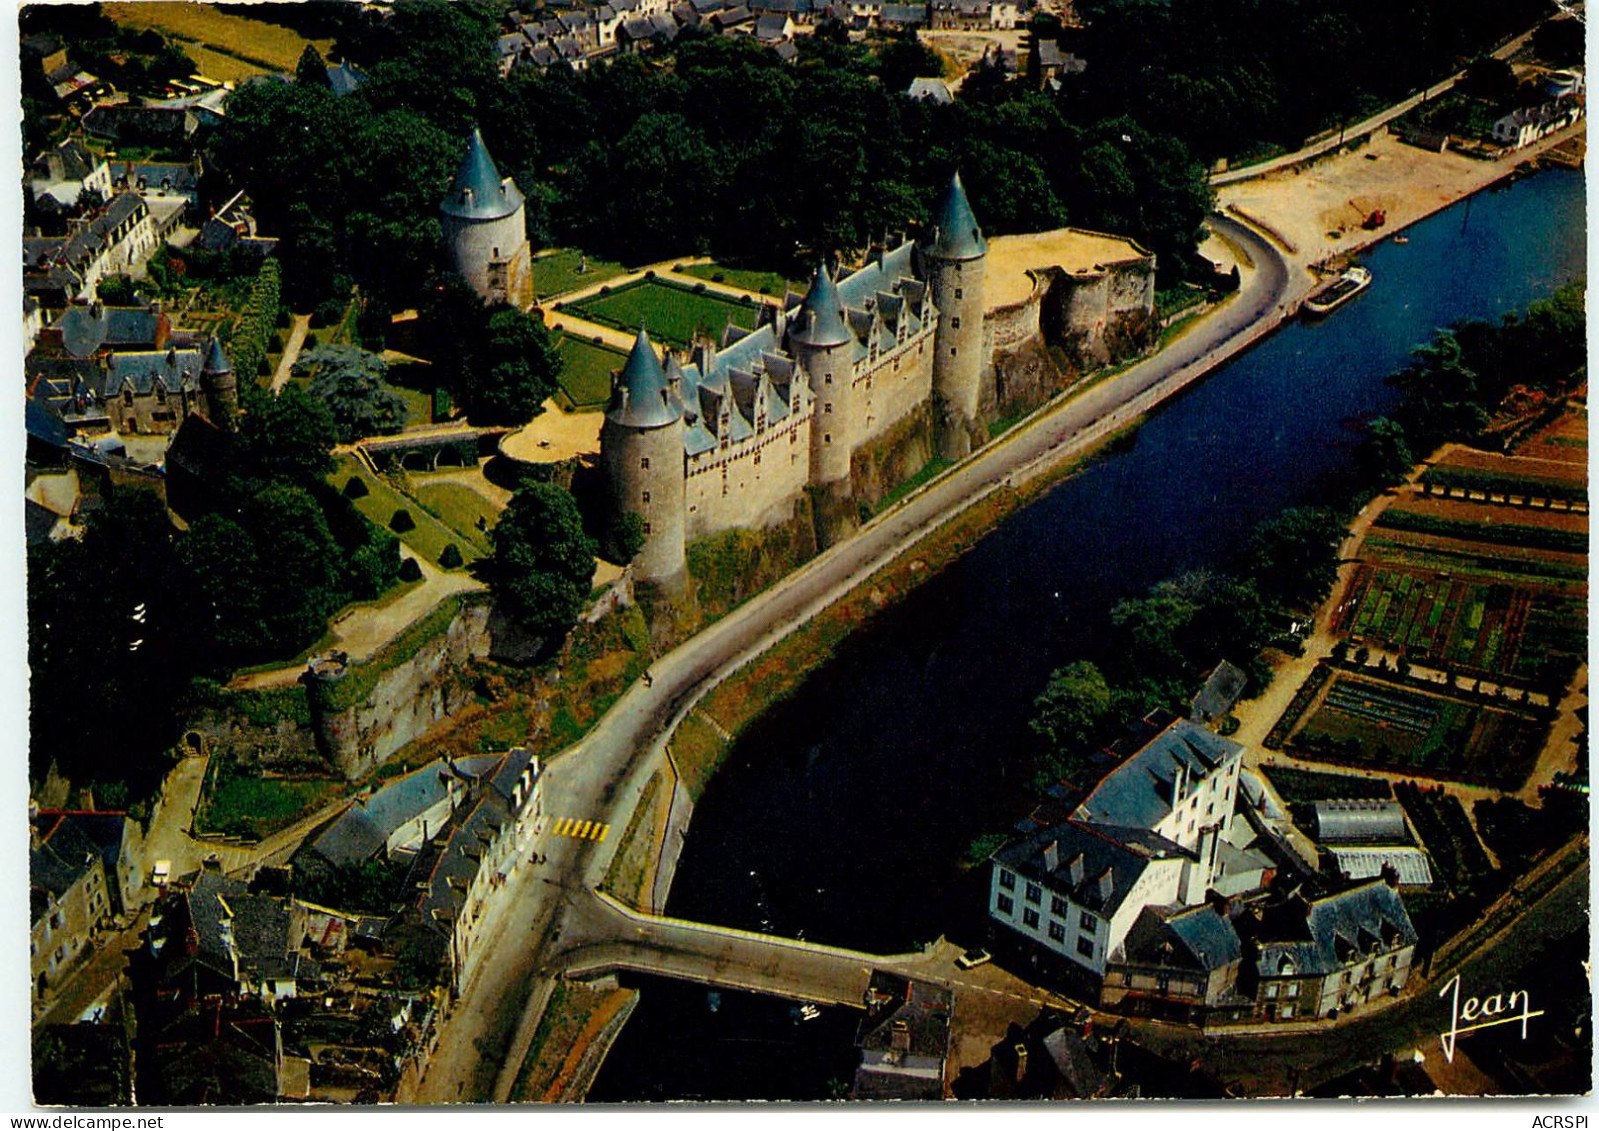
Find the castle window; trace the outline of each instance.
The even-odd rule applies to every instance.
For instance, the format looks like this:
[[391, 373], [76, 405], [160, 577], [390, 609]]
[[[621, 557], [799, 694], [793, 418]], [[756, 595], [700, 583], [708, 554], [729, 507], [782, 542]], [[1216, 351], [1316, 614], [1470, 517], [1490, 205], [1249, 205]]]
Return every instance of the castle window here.
[[647, 471], [650, 467], [650, 458], [646, 456], [641, 458], [640, 463], [640, 468]]
[[833, 412], [833, 407], [832, 403], [826, 403], [824, 409], [825, 413], [830, 414]]
[[824, 444], [831, 444], [831, 433], [824, 433]]
[[648, 522], [643, 523], [643, 531], [646, 536], [650, 536], [652, 529], [652, 525]]
[[960, 318], [956, 316], [952, 318], [951, 323], [952, 328], [956, 329], [960, 329]]
[[833, 379], [831, 374], [824, 376], [824, 384], [829, 386], [833, 384]]
[[642, 491], [642, 504], [649, 504], [651, 500], [651, 493], [648, 491]]
[[950, 354], [953, 358], [953, 356], [957, 356], [958, 352], [958, 347], [952, 346], [950, 350]]

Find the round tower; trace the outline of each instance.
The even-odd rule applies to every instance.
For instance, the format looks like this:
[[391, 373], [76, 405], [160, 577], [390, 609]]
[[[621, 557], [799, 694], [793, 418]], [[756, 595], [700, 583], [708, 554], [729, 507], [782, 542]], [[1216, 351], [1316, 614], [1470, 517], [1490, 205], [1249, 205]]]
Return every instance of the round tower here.
[[237, 382], [234, 373], [217, 337], [213, 337], [201, 370], [201, 386], [206, 418], [216, 427], [231, 431], [236, 427], [238, 408]]
[[632, 564], [635, 581], [653, 583], [676, 590], [686, 578], [683, 407], [642, 327], [624, 366], [613, 382], [612, 396], [601, 430], [601, 459], [612, 517], [619, 518], [637, 512], [645, 524], [645, 542]]
[[789, 323], [789, 341], [792, 352], [807, 375], [814, 395], [814, 412], [811, 431], [810, 480], [817, 486], [847, 481], [850, 473], [852, 449], [854, 338], [837, 288], [824, 264], [819, 266], [795, 318]]
[[444, 242], [455, 269], [487, 303], [506, 302], [523, 309], [531, 302], [531, 255], [526, 236], [524, 198], [512, 178], [502, 178], [485, 145], [481, 133], [475, 128], [467, 140], [467, 151], [440, 208]]
[[986, 245], [968, 201], [958, 171], [953, 176], [938, 207], [930, 241], [922, 248], [925, 267], [938, 315], [934, 341], [933, 384], [937, 405], [940, 454], [947, 459], [959, 459], [970, 453], [977, 422], [983, 367], [983, 318], [985, 310]]

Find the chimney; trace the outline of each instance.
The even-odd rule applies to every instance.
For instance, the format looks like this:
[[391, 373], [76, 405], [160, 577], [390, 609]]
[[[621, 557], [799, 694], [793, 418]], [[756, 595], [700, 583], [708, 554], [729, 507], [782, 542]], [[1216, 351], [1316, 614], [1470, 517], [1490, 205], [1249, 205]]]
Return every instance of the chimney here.
[[1172, 802], [1174, 807], [1182, 801], [1185, 795], [1186, 775], [1186, 765], [1177, 759], [1172, 786], [1173, 790], [1173, 798]]
[[1029, 1052], [1025, 1043], [1017, 1043], [1014, 1047], [1016, 1060], [1015, 1081], [1018, 1085], [1023, 1083], [1027, 1074]]
[[1381, 878], [1391, 888], [1397, 890], [1400, 885], [1400, 878], [1396, 867], [1389, 861], [1385, 861], [1380, 872]]

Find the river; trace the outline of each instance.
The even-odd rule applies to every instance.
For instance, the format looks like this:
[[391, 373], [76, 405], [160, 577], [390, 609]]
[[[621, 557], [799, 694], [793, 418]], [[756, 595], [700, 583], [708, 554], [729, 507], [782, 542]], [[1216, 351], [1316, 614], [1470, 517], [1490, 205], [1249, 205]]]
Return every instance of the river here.
[[[744, 733], [694, 814], [667, 911], [678, 916], [880, 952], [908, 950], [942, 934], [961, 940], [981, 921], [982, 897], [959, 862], [974, 837], [1007, 828], [1027, 806], [1026, 777], [1017, 765], [1031, 704], [1052, 669], [1076, 656], [1114, 602], [1186, 568], [1225, 567], [1257, 521], [1287, 506], [1327, 497], [1349, 473], [1358, 421], [1391, 407], [1396, 393], [1383, 382], [1435, 328], [1466, 318], [1491, 318], [1524, 305], [1585, 272], [1583, 174], [1556, 169], [1480, 194], [1406, 230], [1407, 244], [1384, 242], [1361, 258], [1375, 276], [1370, 289], [1321, 324], [1291, 324], [1166, 404], [1146, 421], [1131, 443], [1006, 520], [974, 549], [850, 640], [801, 689]], [[590, 1099], [824, 1098], [851, 1074], [854, 1015], [836, 1010], [807, 1023], [787, 1004], [641, 978], [642, 999], [594, 1084]]]

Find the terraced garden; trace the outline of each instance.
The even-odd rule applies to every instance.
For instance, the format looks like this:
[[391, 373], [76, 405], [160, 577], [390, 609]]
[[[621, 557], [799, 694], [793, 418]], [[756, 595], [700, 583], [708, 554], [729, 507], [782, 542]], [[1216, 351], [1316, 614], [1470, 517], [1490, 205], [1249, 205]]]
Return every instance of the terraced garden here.
[[564, 306], [563, 310], [589, 321], [631, 334], [643, 325], [654, 340], [681, 348], [688, 346], [697, 334], [707, 334], [718, 339], [729, 323], [748, 329], [754, 328], [760, 307], [755, 301], [740, 302], [709, 291], [701, 293], [686, 285], [657, 278], [645, 278]]
[[1436, 693], [1422, 686], [1339, 672], [1288, 742], [1294, 752], [1326, 761], [1379, 770], [1472, 782], [1506, 790], [1519, 788], [1535, 763], [1548, 724], [1530, 711], [1493, 703], [1484, 697]]

